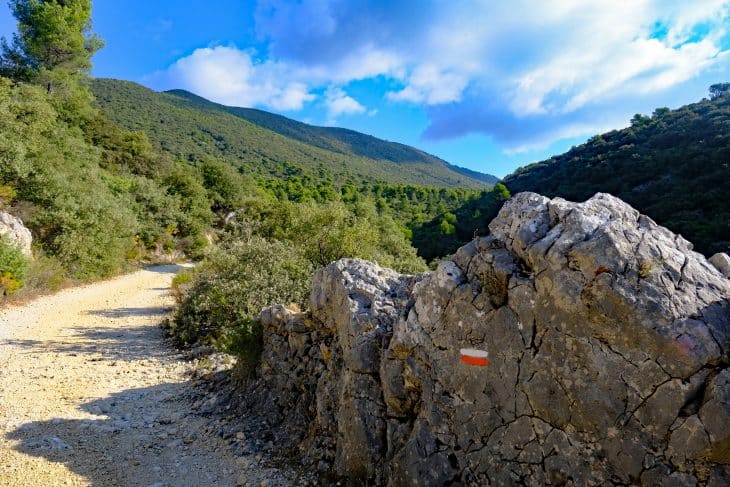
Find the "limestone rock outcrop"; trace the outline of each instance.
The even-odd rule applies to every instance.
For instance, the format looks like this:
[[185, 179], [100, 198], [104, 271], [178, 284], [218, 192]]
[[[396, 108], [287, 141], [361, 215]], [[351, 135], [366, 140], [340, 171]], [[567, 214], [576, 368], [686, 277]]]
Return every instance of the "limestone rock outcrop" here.
[[[600, 194], [581, 204], [522, 192], [506, 203], [490, 227], [490, 236], [473, 240], [431, 273], [408, 277], [361, 260], [341, 260], [319, 270], [314, 277], [310, 311], [301, 313], [277, 305], [263, 311], [264, 345], [260, 365], [248, 385], [247, 406], [275, 428], [276, 444], [286, 444], [322, 473], [382, 485], [631, 485], [730, 485], [730, 282], [686, 241], [610, 195]], [[460, 361], [460, 349], [487, 350], [490, 365], [482, 367]]]
[[715, 254], [709, 258], [710, 263], [712, 263], [726, 278], [730, 279], [730, 256], [724, 252], [720, 252]]
[[31, 248], [32, 240], [32, 236], [30, 230], [24, 226], [22, 221], [6, 212], [0, 211], [0, 237], [4, 237], [6, 239], [12, 244], [18, 246], [27, 257], [32, 257], [32, 252]]

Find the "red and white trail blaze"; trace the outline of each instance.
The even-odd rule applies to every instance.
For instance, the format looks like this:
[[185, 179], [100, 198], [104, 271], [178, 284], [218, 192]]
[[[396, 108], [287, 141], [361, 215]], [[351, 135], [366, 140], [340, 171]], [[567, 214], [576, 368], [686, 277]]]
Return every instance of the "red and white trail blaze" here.
[[460, 357], [462, 362], [466, 364], [476, 366], [480, 366], [484, 367], [489, 365], [488, 355], [487, 351], [469, 348], [460, 350]]

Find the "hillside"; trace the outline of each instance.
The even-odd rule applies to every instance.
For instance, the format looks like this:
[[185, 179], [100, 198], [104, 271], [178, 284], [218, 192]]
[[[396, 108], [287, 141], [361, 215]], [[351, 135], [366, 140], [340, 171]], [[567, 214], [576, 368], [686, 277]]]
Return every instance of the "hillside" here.
[[730, 95], [724, 94], [673, 110], [662, 108], [655, 110], [651, 117], [635, 115], [629, 127], [595, 136], [564, 154], [519, 169], [504, 180], [511, 192], [534, 191], [550, 197], [560, 196], [570, 200], [585, 200], [597, 192], [607, 192], [619, 197], [650, 217], [693, 242], [698, 250], [709, 255], [730, 248], [730, 157]]
[[167, 93], [189, 100], [192, 105], [203, 109], [224, 111], [284, 136], [310, 145], [342, 154], [365, 157], [371, 159], [389, 161], [396, 163], [421, 163], [439, 166], [445, 165], [450, 169], [466, 177], [490, 184], [500, 181], [497, 177], [453, 165], [437, 157], [412, 147], [403, 144], [387, 141], [365, 134], [351, 130], [337, 127], [322, 127], [309, 125], [286, 117], [261, 110], [249, 108], [230, 107], [214, 103], [185, 90], [171, 90]]
[[265, 177], [279, 177], [298, 172], [320, 180], [330, 177], [337, 183], [383, 182], [446, 187], [483, 188], [488, 183], [496, 182], [497, 178], [453, 166], [442, 160], [413, 148], [344, 129], [315, 127], [259, 110], [227, 107], [213, 103], [185, 91], [158, 93], [131, 82], [97, 78], [91, 85], [98, 104], [110, 119], [126, 129], [144, 131], [155, 146], [181, 160], [196, 161], [211, 157], [224, 160], [244, 173]]

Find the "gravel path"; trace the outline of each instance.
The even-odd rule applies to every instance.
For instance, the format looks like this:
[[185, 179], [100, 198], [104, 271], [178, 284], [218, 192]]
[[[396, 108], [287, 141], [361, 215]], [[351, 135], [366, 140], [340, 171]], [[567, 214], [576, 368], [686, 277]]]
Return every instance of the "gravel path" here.
[[158, 324], [170, 308], [169, 285], [178, 266], [159, 266], [93, 285], [66, 290], [55, 295], [41, 298], [24, 306], [0, 310], [0, 486], [193, 486], [288, 485], [280, 471], [275, 471], [273, 477], [251, 457], [237, 457], [231, 450], [229, 443], [214, 433], [227, 419], [202, 416], [191, 412], [192, 388], [188, 373], [191, 366], [167, 342]]

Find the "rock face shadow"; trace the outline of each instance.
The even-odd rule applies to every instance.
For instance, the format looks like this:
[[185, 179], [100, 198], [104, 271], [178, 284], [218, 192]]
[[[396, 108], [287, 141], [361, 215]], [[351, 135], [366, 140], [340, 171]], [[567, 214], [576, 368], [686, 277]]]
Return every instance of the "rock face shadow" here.
[[132, 307], [126, 308], [104, 309], [88, 311], [86, 314], [107, 318], [149, 317], [153, 317], [164, 316], [170, 312], [173, 308], [161, 306], [162, 307], [144, 307], [138, 308]]
[[157, 358], [161, 359], [169, 355], [169, 351], [163, 347], [153, 346], [162, 340], [166, 340], [164, 331], [158, 325], [148, 325], [123, 328], [91, 327], [67, 328], [73, 339], [64, 339], [43, 341], [26, 339], [22, 340], [5, 340], [0, 343], [29, 353], [35, 353], [41, 350], [47, 352], [74, 355], [88, 355], [91, 361], [107, 360], [112, 361], [128, 361], [145, 360]]

